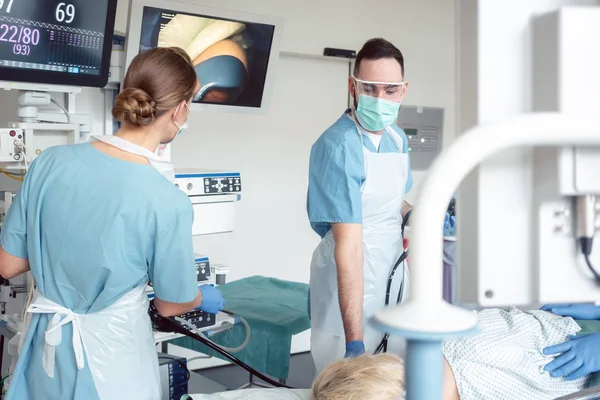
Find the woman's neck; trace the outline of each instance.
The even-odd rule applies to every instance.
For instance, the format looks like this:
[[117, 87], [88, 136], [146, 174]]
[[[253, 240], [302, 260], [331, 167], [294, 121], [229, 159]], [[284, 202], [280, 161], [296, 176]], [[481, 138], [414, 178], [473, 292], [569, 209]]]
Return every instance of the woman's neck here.
[[146, 128], [131, 128], [126, 126], [122, 126], [114, 135], [132, 143], [147, 149], [154, 153], [159, 146], [160, 142], [158, 135], [155, 135], [152, 129], [148, 127]]

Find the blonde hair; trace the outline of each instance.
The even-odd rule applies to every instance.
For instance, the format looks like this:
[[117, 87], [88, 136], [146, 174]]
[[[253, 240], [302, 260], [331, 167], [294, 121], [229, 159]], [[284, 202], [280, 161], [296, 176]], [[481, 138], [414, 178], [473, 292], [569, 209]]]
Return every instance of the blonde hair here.
[[387, 354], [374, 355], [366, 355], [351, 359], [341, 360], [329, 365], [319, 374], [312, 387], [310, 396], [312, 400], [394, 400], [403, 399], [405, 391], [404, 368], [403, 360], [395, 355]]

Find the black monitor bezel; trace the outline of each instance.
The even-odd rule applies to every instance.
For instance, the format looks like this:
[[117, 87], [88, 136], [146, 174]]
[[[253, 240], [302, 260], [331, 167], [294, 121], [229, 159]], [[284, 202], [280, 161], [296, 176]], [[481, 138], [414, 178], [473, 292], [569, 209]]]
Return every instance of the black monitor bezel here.
[[105, 27], [105, 33], [103, 46], [101, 67], [99, 75], [72, 74], [61, 72], [36, 70], [4, 67], [0, 65], [0, 80], [5, 81], [16, 82], [39, 83], [57, 85], [76, 86], [102, 88], [106, 86], [108, 82], [115, 21], [118, 0], [108, 0], [107, 15]]

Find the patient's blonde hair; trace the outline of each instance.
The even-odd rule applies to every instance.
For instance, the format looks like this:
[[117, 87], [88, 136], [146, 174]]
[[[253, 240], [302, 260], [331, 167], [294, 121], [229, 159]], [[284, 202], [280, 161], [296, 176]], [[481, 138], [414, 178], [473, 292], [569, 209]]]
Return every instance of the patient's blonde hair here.
[[311, 389], [311, 400], [392, 400], [403, 399], [405, 391], [404, 376], [404, 366], [402, 358], [389, 354], [381, 354], [376, 356], [366, 355], [351, 359], [340, 360], [326, 367], [317, 378]]

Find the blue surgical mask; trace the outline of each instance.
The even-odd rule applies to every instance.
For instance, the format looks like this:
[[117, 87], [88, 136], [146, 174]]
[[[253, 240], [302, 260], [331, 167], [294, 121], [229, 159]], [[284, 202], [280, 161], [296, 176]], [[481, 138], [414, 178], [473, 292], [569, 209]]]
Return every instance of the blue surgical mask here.
[[[174, 124], [177, 126], [178, 130], [176, 134], [176, 135], [180, 135], [184, 130], [188, 128], [188, 120], [187, 117], [182, 126], [180, 126], [176, 121], [174, 115], [173, 120]], [[188, 110], [189, 113], [189, 105], [188, 107], [187, 103], [184, 103], [185, 106]], [[175, 115], [178, 113], [179, 109], [177, 109], [175, 113]]]
[[182, 126], [179, 126], [175, 121], [175, 124], [178, 128], [177, 134], [175, 135], [180, 135], [184, 130], [188, 128], [188, 123], [187, 118]]
[[356, 110], [356, 117], [363, 128], [369, 131], [376, 132], [382, 130], [396, 122], [401, 104], [375, 97], [373, 97], [361, 94], [359, 97], [358, 104]]

